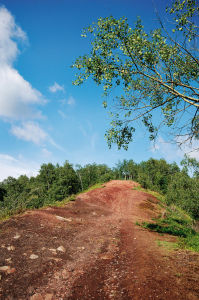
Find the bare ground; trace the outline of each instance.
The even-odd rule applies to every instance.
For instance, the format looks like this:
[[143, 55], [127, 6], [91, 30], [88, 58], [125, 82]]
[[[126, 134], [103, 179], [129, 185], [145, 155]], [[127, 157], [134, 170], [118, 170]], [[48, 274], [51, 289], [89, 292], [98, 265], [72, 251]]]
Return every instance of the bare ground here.
[[160, 212], [159, 201], [149, 194], [132, 189], [137, 183], [130, 181], [111, 181], [103, 187], [81, 195], [77, 197], [75, 202], [71, 202], [60, 208], [54, 207], [38, 210], [28, 211], [22, 215], [0, 222], [0, 299], [15, 300], [21, 299], [34, 300], [112, 299], [132, 299], [136, 300], [161, 299], [178, 299], [191, 300], [199, 299], [199, 254], [183, 250], [172, 251], [165, 247], [160, 247], [160, 241], [173, 242], [175, 238], [168, 235], [161, 236], [157, 233], [151, 232], [135, 225], [136, 221], [146, 221], [158, 216]]

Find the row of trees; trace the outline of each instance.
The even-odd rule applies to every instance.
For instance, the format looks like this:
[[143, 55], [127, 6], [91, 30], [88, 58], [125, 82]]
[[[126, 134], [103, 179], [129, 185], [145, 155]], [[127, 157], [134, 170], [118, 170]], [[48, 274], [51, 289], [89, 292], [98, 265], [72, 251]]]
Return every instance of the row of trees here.
[[[199, 162], [195, 159], [185, 156], [181, 163], [182, 171], [176, 163], [169, 164], [163, 159], [158, 160], [152, 158], [147, 161], [136, 163], [132, 160], [127, 160], [119, 161], [113, 169], [104, 164], [88, 164], [83, 167], [79, 165], [74, 166], [67, 161], [61, 166], [49, 163], [41, 165], [38, 176], [29, 178], [25, 175], [22, 175], [17, 179], [10, 176], [0, 183], [0, 207], [2, 211], [7, 210], [14, 211], [26, 208], [38, 208], [44, 205], [51, 204], [56, 201], [61, 201], [71, 195], [85, 190], [96, 183], [100, 183], [107, 182], [113, 179], [129, 180], [133, 180], [140, 183], [143, 188], [154, 190], [166, 195], [166, 200], [168, 204], [176, 203], [177, 204], [197, 218], [199, 217]], [[191, 171], [192, 177], [189, 176]]]
[[58, 163], [55, 167], [52, 163], [44, 164], [40, 167], [39, 174], [35, 177], [28, 178], [26, 175], [22, 175], [17, 179], [10, 176], [2, 182], [0, 184], [0, 207], [2, 210], [6, 208], [12, 211], [13, 210], [27, 208], [37, 208], [54, 202], [55, 201], [60, 201], [71, 195], [87, 189], [89, 187], [99, 182], [104, 182], [108, 181], [112, 178], [114, 178], [113, 172], [109, 167], [104, 164], [100, 165], [95, 164], [89, 164], [83, 167], [79, 165], [74, 166], [67, 161], [60, 167]]

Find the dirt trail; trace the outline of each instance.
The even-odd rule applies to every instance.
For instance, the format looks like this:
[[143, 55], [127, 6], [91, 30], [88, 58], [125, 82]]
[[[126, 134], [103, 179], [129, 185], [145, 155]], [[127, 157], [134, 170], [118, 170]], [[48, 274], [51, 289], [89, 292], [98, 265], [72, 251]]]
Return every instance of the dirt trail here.
[[0, 223], [0, 299], [18, 300], [23, 299], [32, 300], [115, 299], [137, 299], [141, 300], [156, 299], [183, 299], [190, 300], [199, 299], [199, 255], [188, 251], [169, 251], [168, 248], [160, 247], [160, 241], [174, 241], [175, 238], [167, 235], [161, 236], [156, 233], [145, 230], [135, 225], [136, 221], [145, 221], [157, 216], [160, 212], [157, 199], [146, 193], [132, 189], [138, 184], [131, 181], [111, 181], [103, 187], [81, 195], [77, 197], [75, 202], [69, 203], [62, 208], [52, 207], [40, 210], [28, 211], [24, 214]]

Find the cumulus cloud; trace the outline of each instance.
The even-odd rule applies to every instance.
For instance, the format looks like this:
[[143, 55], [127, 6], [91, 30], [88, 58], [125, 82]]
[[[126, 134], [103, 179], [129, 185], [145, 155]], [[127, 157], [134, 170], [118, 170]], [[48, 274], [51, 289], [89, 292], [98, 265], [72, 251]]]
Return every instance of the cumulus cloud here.
[[3, 6], [0, 9], [0, 92], [0, 118], [10, 118], [14, 119], [25, 118], [41, 118], [41, 111], [32, 108], [31, 105], [38, 104], [44, 104], [46, 101], [40, 92], [33, 88], [29, 82], [24, 79], [12, 65], [17, 56], [20, 52], [17, 46], [17, 41], [21, 40], [23, 43], [27, 43], [28, 39], [25, 32], [18, 26], [17, 26], [13, 17], [9, 11]]
[[30, 141], [40, 146], [47, 142], [51, 144], [55, 147], [59, 149], [64, 150], [60, 146], [56, 144], [50, 136], [50, 135], [45, 132], [40, 126], [37, 122], [29, 121], [25, 122], [23, 122], [21, 126], [17, 126], [13, 125], [11, 131], [18, 139], [21, 139], [26, 141]]
[[25, 32], [16, 24], [14, 19], [10, 12], [4, 7], [1, 7], [0, 10], [0, 92], [0, 117], [3, 118], [21, 119], [30, 118], [41, 118], [41, 111], [32, 108], [32, 105], [39, 104], [44, 104], [46, 101], [40, 92], [33, 88], [29, 82], [24, 79], [12, 65], [17, 56], [20, 52], [17, 46], [17, 43], [20, 39], [23, 43], [27, 43], [28, 39]]
[[64, 87], [65, 86], [61, 86], [55, 82], [54, 81], [54, 85], [50, 86], [49, 89], [52, 93], [54, 93], [58, 91], [62, 91], [65, 92]]
[[23, 121], [22, 126], [14, 126], [13, 124], [11, 131], [18, 139], [26, 140], [27, 141], [31, 141], [36, 144], [38, 145], [45, 141], [49, 138], [48, 134], [41, 129], [38, 123], [31, 121], [27, 121], [29, 122], [24, 122]]
[[16, 159], [13, 157], [8, 155], [0, 154], [0, 182], [7, 178], [9, 176], [13, 176], [11, 177], [17, 178], [21, 175], [25, 175], [25, 173], [28, 177], [32, 176], [36, 176], [38, 174], [39, 166], [36, 166], [35, 163], [28, 162], [28, 163], [24, 161], [21, 158], [20, 160]]
[[25, 32], [18, 26], [17, 26], [13, 17], [7, 9], [3, 6], [1, 7], [0, 8], [0, 64], [3, 65], [1, 64], [11, 65], [16, 58], [17, 54], [21, 53], [20, 52], [17, 47], [17, 43], [12, 39], [19, 39], [27, 43], [28, 39]]
[[31, 105], [36, 104], [41, 104], [45, 103], [41, 93], [35, 89], [31, 87], [30, 83], [24, 80], [22, 76], [18, 72], [12, 68], [8, 66], [4, 66], [4, 68], [0, 70], [0, 117], [3, 117], [17, 119], [38, 118], [42, 117], [41, 111], [32, 108]]

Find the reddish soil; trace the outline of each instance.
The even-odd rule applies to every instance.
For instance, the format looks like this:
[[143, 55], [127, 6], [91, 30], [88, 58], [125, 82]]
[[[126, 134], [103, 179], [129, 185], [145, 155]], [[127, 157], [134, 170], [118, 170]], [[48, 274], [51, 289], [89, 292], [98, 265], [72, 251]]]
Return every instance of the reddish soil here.
[[[157, 217], [161, 212], [159, 201], [149, 194], [132, 189], [137, 183], [130, 181], [111, 181], [103, 187], [78, 196], [75, 202], [68, 203], [63, 207], [51, 207], [39, 210], [28, 211], [22, 215], [0, 222], [0, 299], [16, 300], [21, 299], [41, 300], [106, 299], [131, 299], [135, 300], [162, 299], [181, 299], [190, 300], [199, 299], [199, 255], [190, 251], [180, 250], [174, 251], [160, 245], [160, 241], [175, 242], [175, 237], [167, 235], [162, 236], [157, 233], [149, 231], [135, 225], [136, 221], [150, 221], [152, 217]], [[64, 247], [63, 252], [58, 250], [60, 246]], [[2, 266], [8, 267], [1, 271]]]

